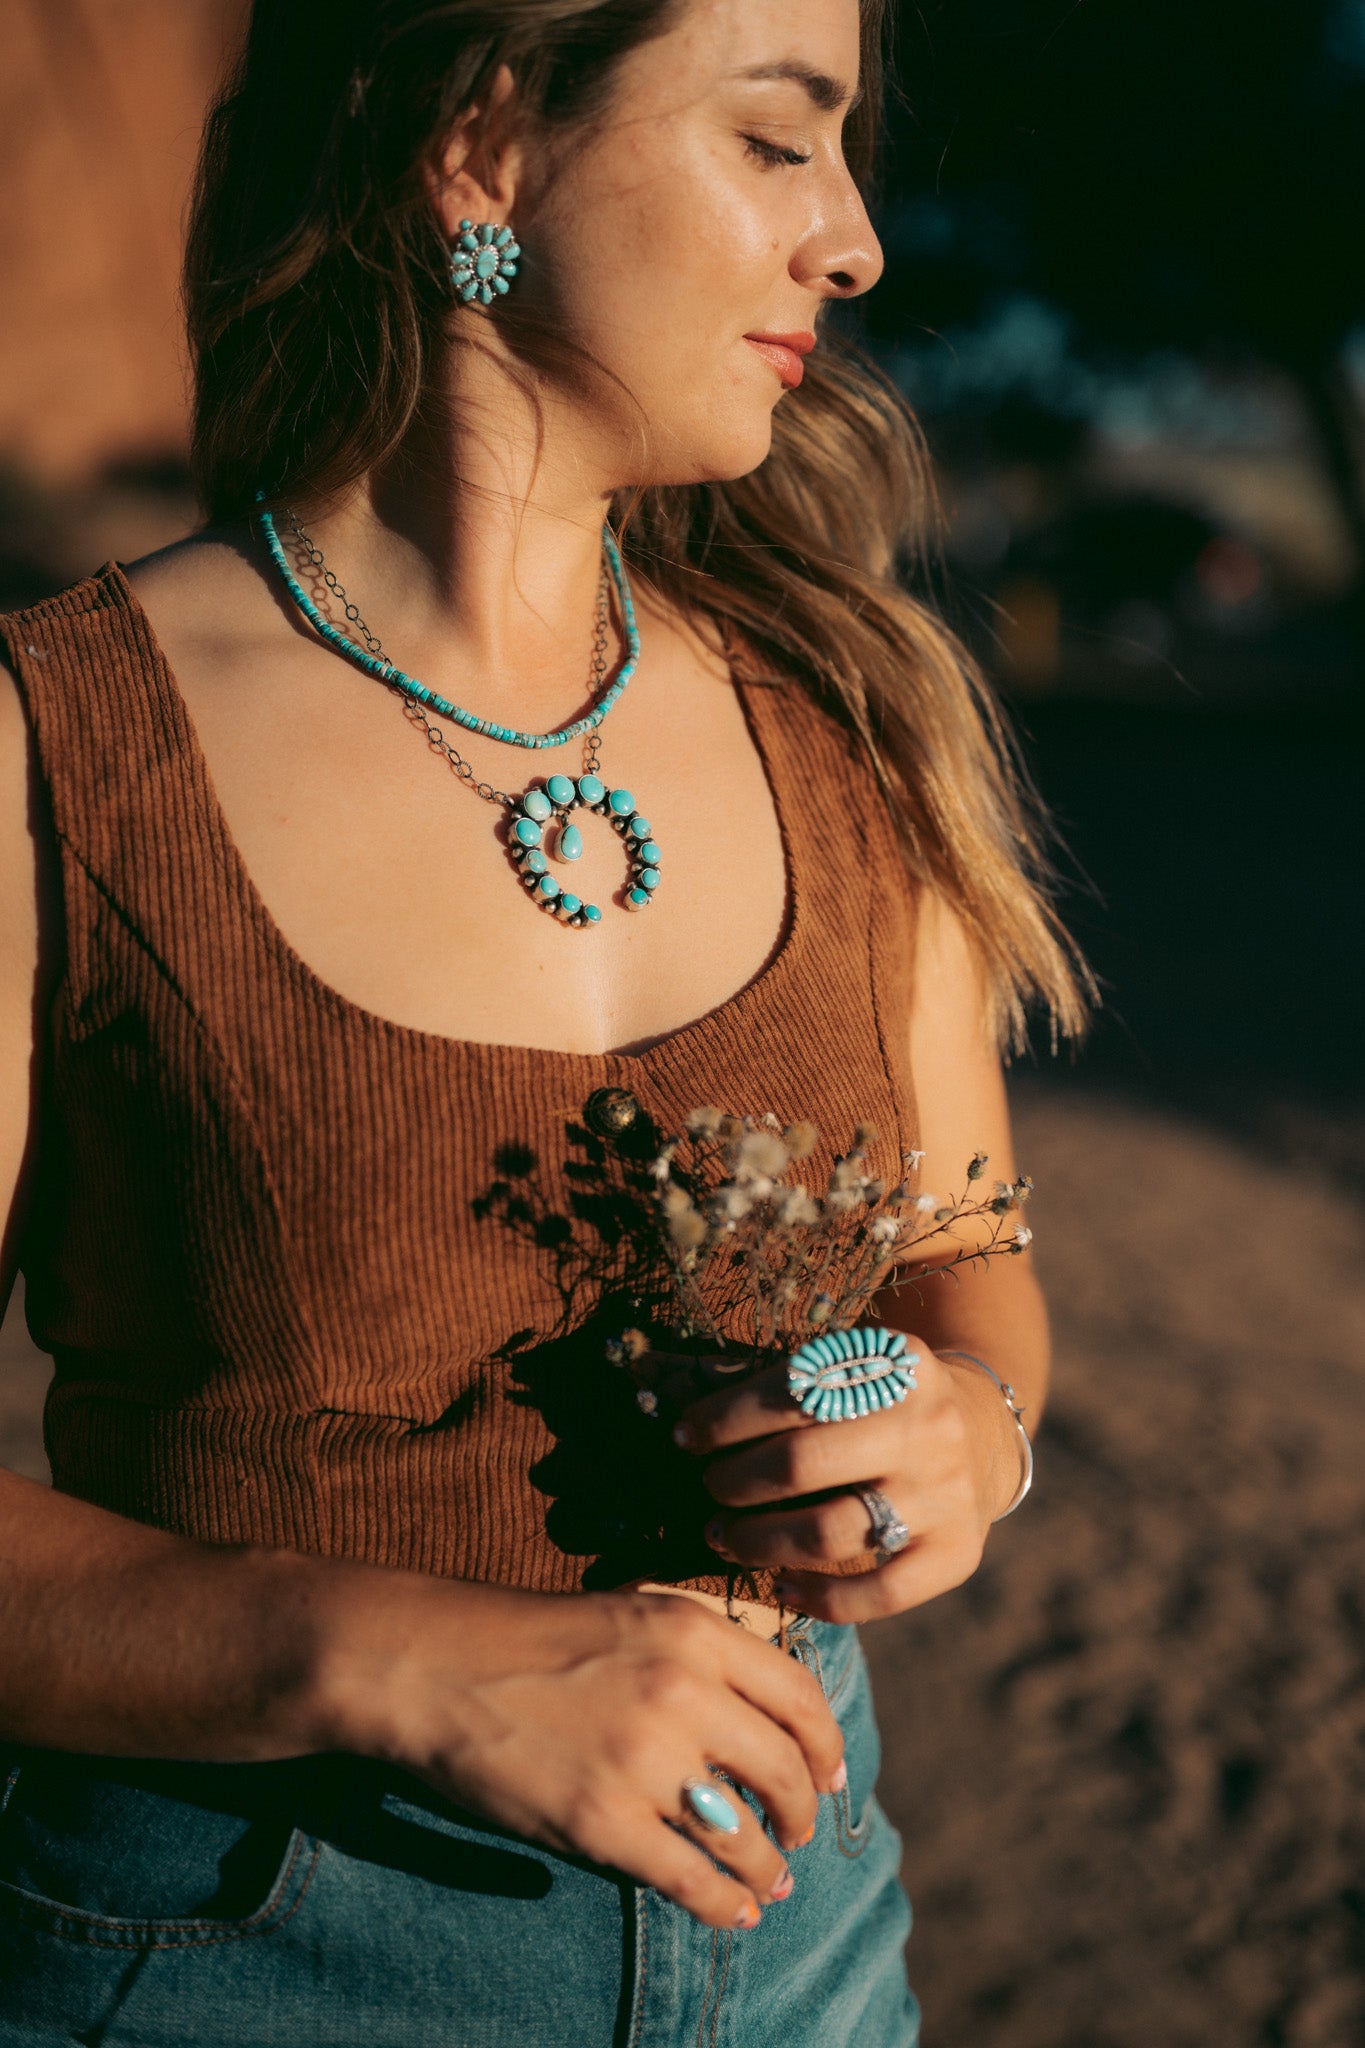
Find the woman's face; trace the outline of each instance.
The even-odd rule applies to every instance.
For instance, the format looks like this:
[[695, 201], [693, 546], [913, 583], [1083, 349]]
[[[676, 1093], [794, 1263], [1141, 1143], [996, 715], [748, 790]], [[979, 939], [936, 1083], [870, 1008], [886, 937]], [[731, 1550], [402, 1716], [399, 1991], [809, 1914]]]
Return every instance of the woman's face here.
[[[858, 0], [689, 0], [676, 26], [626, 58], [607, 114], [545, 190], [511, 212], [524, 251], [517, 285], [626, 385], [643, 410], [653, 445], [644, 452], [639, 417], [620, 393], [598, 394], [580, 422], [582, 455], [602, 472], [602, 486], [729, 479], [754, 469], [769, 452], [773, 409], [797, 381], [824, 302], [865, 292], [881, 274], [882, 254], [841, 150], [842, 123], [859, 82]], [[796, 350], [756, 339], [788, 336]]]

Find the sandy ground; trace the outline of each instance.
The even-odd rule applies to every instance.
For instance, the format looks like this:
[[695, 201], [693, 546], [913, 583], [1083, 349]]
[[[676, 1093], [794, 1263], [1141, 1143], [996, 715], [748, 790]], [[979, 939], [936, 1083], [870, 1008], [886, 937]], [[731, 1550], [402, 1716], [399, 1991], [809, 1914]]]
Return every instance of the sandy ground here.
[[[1188, 1120], [1058, 1080], [1016, 1089], [1021, 1160], [1040, 1184], [1034, 1215], [1055, 1312], [1058, 1358], [1033, 1497], [993, 1534], [982, 1570], [960, 1591], [867, 1633], [885, 1733], [884, 1800], [906, 1839], [905, 1876], [917, 1911], [909, 1958], [931, 2048], [1351, 2048], [1365, 2041], [1365, 1493], [1365, 1211], [1303, 1160], [1288, 1166]], [[44, 1376], [12, 1314], [0, 1341], [0, 1456], [38, 1475], [43, 1471], [37, 1413]]]

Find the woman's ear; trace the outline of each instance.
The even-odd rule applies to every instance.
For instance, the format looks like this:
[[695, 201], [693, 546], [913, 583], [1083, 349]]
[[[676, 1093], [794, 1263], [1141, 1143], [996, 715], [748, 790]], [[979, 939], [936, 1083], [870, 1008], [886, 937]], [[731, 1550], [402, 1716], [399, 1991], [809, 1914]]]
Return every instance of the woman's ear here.
[[493, 75], [486, 96], [467, 110], [427, 169], [428, 188], [447, 236], [454, 239], [462, 220], [506, 222], [514, 211], [524, 155], [512, 116], [516, 85], [510, 67], [501, 63]]

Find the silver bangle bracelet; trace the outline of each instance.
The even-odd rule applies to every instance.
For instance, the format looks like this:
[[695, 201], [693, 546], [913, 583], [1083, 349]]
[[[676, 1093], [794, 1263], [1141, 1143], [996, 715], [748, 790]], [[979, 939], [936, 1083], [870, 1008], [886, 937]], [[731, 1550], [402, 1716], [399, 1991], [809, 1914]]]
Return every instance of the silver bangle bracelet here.
[[1024, 1410], [1016, 1401], [1013, 1387], [1001, 1379], [999, 1375], [979, 1357], [961, 1350], [950, 1350], [937, 1354], [942, 1357], [955, 1357], [965, 1359], [983, 1371], [998, 1387], [1010, 1411], [1022, 1445], [1022, 1464], [1020, 1481], [1013, 1497], [1005, 1509], [992, 1519], [992, 1525], [1011, 1513], [1018, 1507], [1029, 1491], [1033, 1480], [1034, 1462], [1032, 1445], [1021, 1420]]

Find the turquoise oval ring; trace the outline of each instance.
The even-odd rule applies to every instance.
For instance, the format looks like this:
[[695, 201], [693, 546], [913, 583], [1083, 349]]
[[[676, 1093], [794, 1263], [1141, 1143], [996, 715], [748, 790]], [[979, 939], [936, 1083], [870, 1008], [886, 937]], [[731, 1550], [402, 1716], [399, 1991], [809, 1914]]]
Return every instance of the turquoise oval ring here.
[[741, 1824], [740, 1815], [732, 1801], [707, 1780], [689, 1779], [683, 1785], [684, 1796], [692, 1817], [709, 1830], [731, 1837], [739, 1833]]
[[856, 1419], [903, 1401], [916, 1384], [914, 1367], [919, 1361], [919, 1353], [907, 1351], [905, 1335], [884, 1326], [864, 1326], [850, 1330], [825, 1332], [805, 1342], [787, 1361], [787, 1386], [790, 1397], [806, 1416], [817, 1422]]

